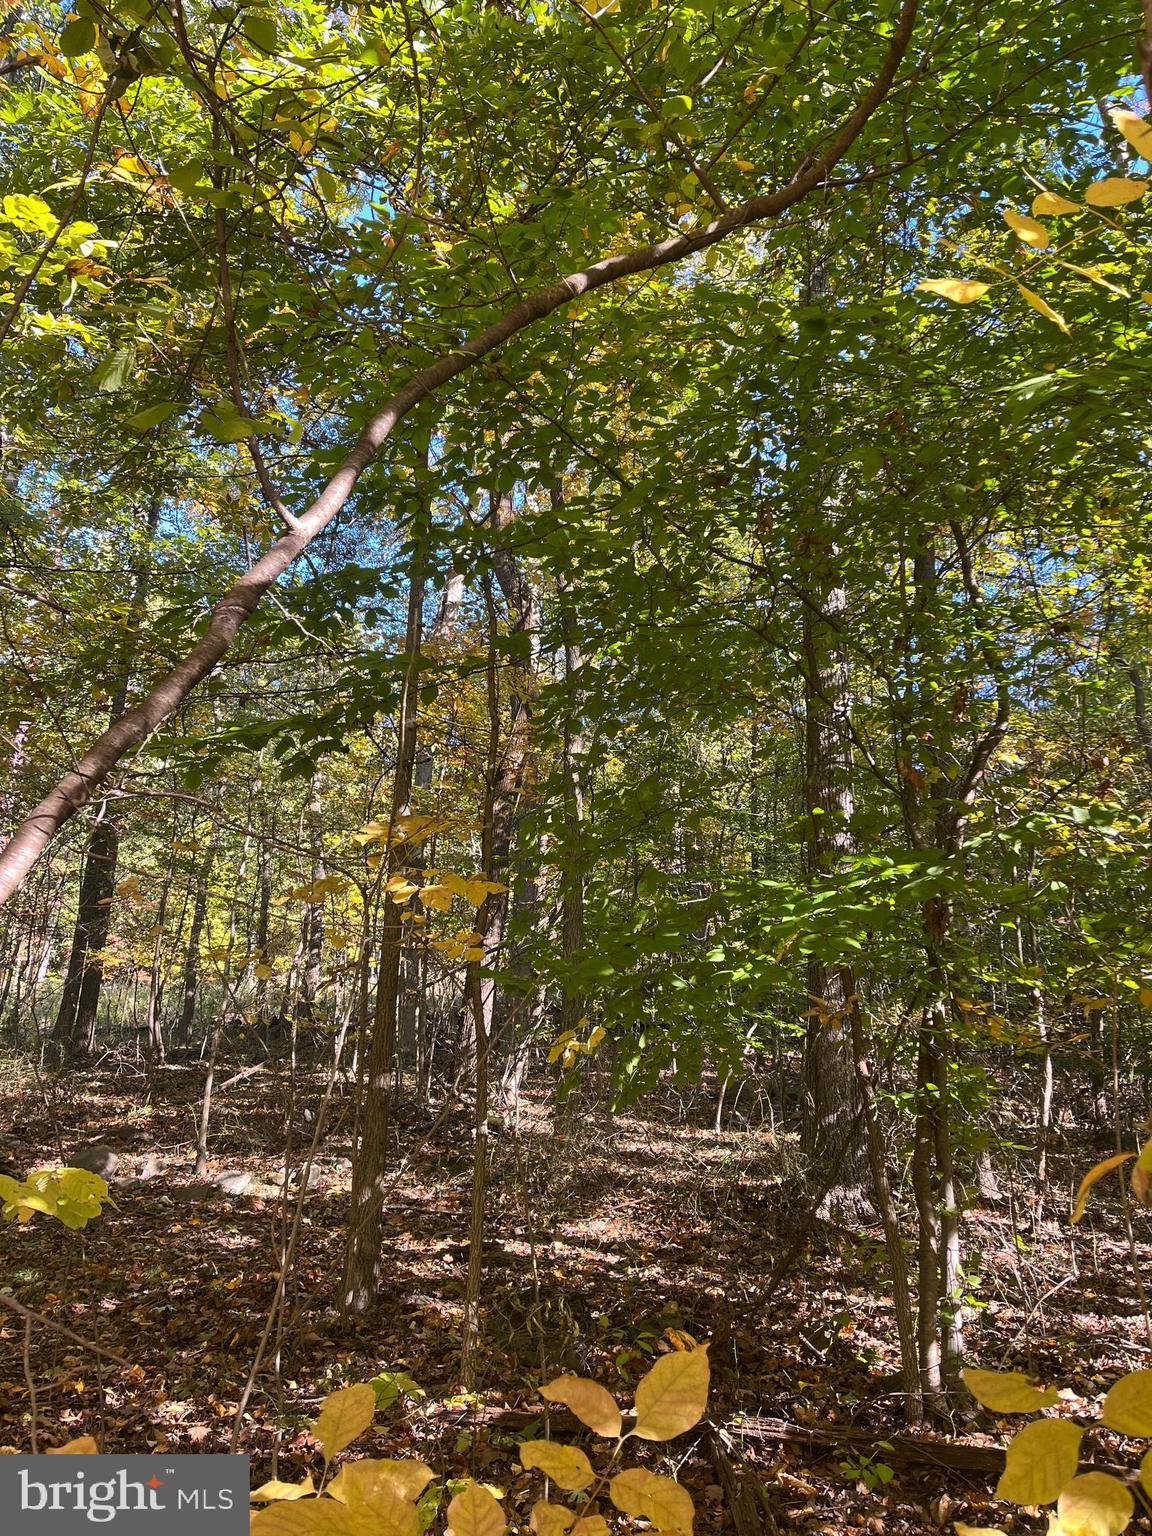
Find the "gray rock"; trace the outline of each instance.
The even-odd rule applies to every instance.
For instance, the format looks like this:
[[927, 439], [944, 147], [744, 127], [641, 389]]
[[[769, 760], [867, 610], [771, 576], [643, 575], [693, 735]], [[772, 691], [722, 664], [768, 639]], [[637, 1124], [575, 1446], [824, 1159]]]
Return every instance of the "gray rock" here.
[[232, 1169], [223, 1171], [212, 1176], [211, 1182], [214, 1187], [223, 1193], [231, 1195], [242, 1195], [251, 1183], [253, 1175], [248, 1171]]
[[77, 1149], [68, 1160], [67, 1166], [83, 1169], [105, 1178], [109, 1177], [115, 1172], [120, 1160], [120, 1155], [116, 1150], [106, 1145], [96, 1143]]

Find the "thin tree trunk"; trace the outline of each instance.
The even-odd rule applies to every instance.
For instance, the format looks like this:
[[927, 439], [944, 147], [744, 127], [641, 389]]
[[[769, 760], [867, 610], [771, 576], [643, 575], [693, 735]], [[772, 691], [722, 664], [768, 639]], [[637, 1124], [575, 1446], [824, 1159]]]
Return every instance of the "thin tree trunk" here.
[[[843, 637], [847, 614], [847, 594], [837, 570], [838, 552], [832, 543], [813, 538], [812, 572], [802, 620], [805, 669], [805, 795], [808, 877], [814, 886], [836, 872], [855, 851], [851, 822], [854, 813], [850, 668]], [[804, 1060], [805, 1097], [802, 1143], [805, 1153], [825, 1177], [827, 1159], [839, 1155], [842, 1161], [822, 1206], [822, 1213], [844, 1223], [864, 1220], [870, 1209], [868, 1155], [851, 1039], [851, 1016], [857, 1002], [856, 978], [849, 962], [830, 963], [813, 956], [807, 966], [808, 1016]]]
[[220, 832], [218, 823], [214, 828], [206, 855], [197, 876], [196, 888], [181, 985], [181, 1009], [175, 1032], [174, 1044], [181, 1048], [187, 1048], [192, 1038], [200, 981], [200, 946], [207, 913], [210, 878], [218, 847]]
[[[363, 1070], [358, 1146], [354, 1149], [352, 1189], [344, 1261], [341, 1308], [345, 1315], [359, 1315], [370, 1309], [376, 1297], [380, 1280], [380, 1253], [383, 1235], [383, 1199], [391, 1121], [391, 1076], [396, 1037], [402, 947], [404, 939], [403, 906], [393, 899], [386, 878], [379, 935], [380, 946], [373, 1022]], [[396, 757], [385, 864], [387, 878], [399, 872], [407, 857], [405, 841], [396, 839], [397, 822], [409, 813], [417, 748], [417, 713], [425, 583], [424, 556], [419, 548], [411, 560], [404, 654], [406, 662], [399, 706]]]
[[[584, 946], [585, 881], [580, 848], [585, 808], [585, 742], [582, 716], [584, 695], [580, 682], [583, 656], [575, 631], [574, 617], [568, 606], [569, 584], [563, 580], [560, 584], [561, 599], [565, 604], [563, 624], [566, 701], [565, 705], [563, 755], [564, 830], [565, 836], [564, 867], [561, 879], [561, 946], [564, 960], [570, 963]], [[566, 980], [561, 1005], [561, 1029], [578, 1031], [585, 1013], [585, 1000], [580, 988]]]

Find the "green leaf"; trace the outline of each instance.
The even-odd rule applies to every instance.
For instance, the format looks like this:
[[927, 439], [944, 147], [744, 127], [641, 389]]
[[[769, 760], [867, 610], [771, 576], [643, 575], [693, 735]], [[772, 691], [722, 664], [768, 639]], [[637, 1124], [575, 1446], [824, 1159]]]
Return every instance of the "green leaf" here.
[[274, 54], [280, 52], [279, 33], [275, 20], [269, 16], [254, 14], [248, 14], [244, 20], [243, 29], [244, 37], [255, 47], [266, 54]]
[[92, 379], [97, 390], [103, 393], [117, 392], [125, 388], [134, 371], [136, 362], [136, 348], [131, 343], [116, 350], [99, 365]]
[[275, 424], [261, 418], [243, 416], [230, 401], [220, 401], [205, 408], [198, 417], [199, 426], [220, 443], [235, 443], [275, 429]]
[[67, 58], [79, 57], [91, 51], [95, 47], [97, 36], [96, 27], [92, 21], [84, 17], [76, 17], [64, 26], [59, 35], [59, 48], [62, 55]]
[[129, 417], [127, 423], [132, 430], [142, 434], [187, 408], [186, 402], [174, 401], [165, 401], [146, 408]]

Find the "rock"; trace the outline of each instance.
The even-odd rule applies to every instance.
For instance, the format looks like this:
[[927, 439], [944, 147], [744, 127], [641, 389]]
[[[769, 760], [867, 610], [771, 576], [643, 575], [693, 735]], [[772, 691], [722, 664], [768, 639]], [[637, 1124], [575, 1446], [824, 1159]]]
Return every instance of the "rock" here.
[[107, 1179], [115, 1172], [120, 1160], [120, 1154], [108, 1145], [96, 1143], [78, 1149], [68, 1158], [67, 1166], [83, 1169]]
[[322, 1184], [324, 1176], [322, 1171], [314, 1162], [306, 1167], [302, 1166], [296, 1168], [292, 1171], [291, 1180], [293, 1187], [310, 1191], [314, 1190]]
[[252, 1172], [232, 1169], [223, 1171], [212, 1176], [211, 1183], [220, 1192], [231, 1195], [241, 1195], [247, 1190], [252, 1181]]

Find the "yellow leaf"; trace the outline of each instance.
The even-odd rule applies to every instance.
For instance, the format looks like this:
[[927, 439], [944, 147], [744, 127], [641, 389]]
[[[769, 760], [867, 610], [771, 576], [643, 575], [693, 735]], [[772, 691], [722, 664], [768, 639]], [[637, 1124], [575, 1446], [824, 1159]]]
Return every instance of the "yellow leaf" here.
[[1152, 986], [1142, 985], [1139, 990], [1139, 1000], [1140, 1006], [1146, 1009], [1152, 1009]]
[[564, 1536], [571, 1526], [575, 1518], [575, 1512], [563, 1506], [544, 1500], [535, 1502], [531, 1513], [530, 1526], [537, 1536]]
[[343, 1504], [323, 1498], [271, 1502], [251, 1516], [249, 1536], [360, 1536], [354, 1518]]
[[274, 975], [274, 968], [266, 963], [260, 962], [254, 968], [254, 974], [257, 980], [266, 980], [270, 978]]
[[391, 1489], [403, 1500], [414, 1503], [435, 1476], [430, 1468], [420, 1460], [365, 1459], [346, 1464], [326, 1490], [330, 1496], [347, 1503], [374, 1503], [383, 1488]]
[[1049, 231], [1044, 226], [1030, 216], [1009, 208], [1004, 213], [1005, 221], [1023, 243], [1034, 249], [1041, 250], [1047, 248], [1050, 243]]
[[1152, 1449], [1143, 1456], [1140, 1464], [1138, 1474], [1138, 1480], [1142, 1488], [1152, 1496]]
[[979, 281], [956, 279], [922, 280], [917, 286], [919, 291], [931, 293], [945, 298], [959, 304], [968, 304], [982, 297], [989, 291], [990, 285]]
[[954, 1528], [959, 1536], [1008, 1536], [1001, 1528], [981, 1526], [977, 1527], [961, 1521], [955, 1521]]
[[1121, 1378], [1112, 1386], [1105, 1399], [1101, 1416], [1101, 1424], [1125, 1434], [1135, 1436], [1152, 1436], [1152, 1368], [1132, 1372]]
[[1148, 182], [1143, 179], [1115, 177], [1108, 177], [1096, 181], [1089, 185], [1085, 191], [1085, 201], [1090, 205], [1096, 207], [1111, 207], [1120, 206], [1139, 200], [1148, 189]]
[[1130, 1187], [1134, 1198], [1144, 1206], [1152, 1205], [1152, 1138], [1142, 1147], [1130, 1176]]
[[1018, 290], [1027, 303], [1042, 316], [1056, 324], [1064, 333], [1068, 335], [1068, 328], [1062, 316], [1055, 310], [1039, 295], [1022, 284], [1017, 282]]
[[447, 1512], [447, 1529], [450, 1536], [502, 1536], [508, 1525], [500, 1505], [490, 1492], [478, 1483], [471, 1481], [450, 1503]]
[[319, 1417], [313, 1426], [312, 1431], [322, 1448], [326, 1460], [330, 1460], [361, 1434], [371, 1423], [376, 1411], [376, 1398], [374, 1390], [370, 1385], [362, 1384], [335, 1391], [324, 1400]]
[[574, 1030], [567, 1030], [561, 1034], [553, 1044], [549, 1052], [548, 1059], [549, 1064], [552, 1064], [566, 1052], [576, 1033]]
[[1052, 1388], [1042, 1389], [1032, 1386], [1021, 1372], [998, 1372], [973, 1369], [962, 1370], [963, 1382], [979, 1403], [997, 1413], [1032, 1412], [1058, 1402], [1058, 1393]]
[[1083, 1178], [1079, 1186], [1071, 1219], [1072, 1224], [1076, 1224], [1083, 1216], [1091, 1188], [1103, 1177], [1135, 1156], [1134, 1152], [1124, 1152], [1113, 1155], [1096, 1164]]
[[1005, 1468], [995, 1491], [996, 1498], [1024, 1505], [1037, 1505], [1054, 1501], [1076, 1475], [1083, 1430], [1068, 1421], [1045, 1418], [1028, 1424], [1016, 1434], [1007, 1447]]
[[276, 1501], [295, 1500], [313, 1495], [316, 1490], [310, 1473], [300, 1483], [291, 1483], [273, 1479], [266, 1482], [250, 1493], [250, 1502], [261, 1503]]
[[420, 888], [418, 884], [410, 880], [402, 874], [397, 873], [389, 877], [385, 885], [386, 892], [395, 904], [404, 905]]
[[570, 1536], [610, 1536], [610, 1530], [604, 1516], [595, 1515], [579, 1518], [570, 1529]]
[[1075, 1478], [1059, 1496], [1057, 1514], [1069, 1536], [1119, 1536], [1126, 1527], [1134, 1514], [1134, 1500], [1126, 1487], [1117, 1479], [1102, 1472], [1091, 1472]]
[[1152, 160], [1152, 126], [1144, 119], [1132, 112], [1124, 109], [1111, 109], [1109, 114], [1116, 128], [1141, 157]]
[[1098, 267], [1086, 267], [1066, 262], [1060, 262], [1059, 265], [1072, 272], [1084, 277], [1108, 291], [1124, 297], [1130, 296], [1126, 290], [1106, 279]]
[[756, 168], [754, 164], [746, 160], [738, 158], [734, 158], [731, 162], [735, 168], [746, 174], [754, 172]]
[[634, 1467], [617, 1475], [610, 1484], [610, 1493], [613, 1503], [624, 1514], [644, 1518], [660, 1531], [670, 1532], [677, 1531], [689, 1536], [693, 1527], [695, 1511], [691, 1495], [673, 1479]]
[[664, 1355], [639, 1382], [635, 1397], [637, 1421], [631, 1433], [639, 1438], [659, 1441], [673, 1438], [694, 1426], [702, 1417], [706, 1408], [710, 1374], [707, 1344], [694, 1350]]
[[99, 1454], [99, 1449], [94, 1438], [90, 1436], [82, 1436], [56, 1448], [49, 1448], [46, 1454]]
[[622, 1431], [622, 1417], [620, 1409], [611, 1394], [595, 1380], [564, 1374], [538, 1389], [545, 1399], [568, 1407], [577, 1419], [602, 1437], [618, 1438]]
[[446, 912], [450, 910], [452, 901], [452, 893], [444, 883], [425, 884], [420, 891], [420, 899], [423, 906], [435, 911]]
[[1033, 201], [1031, 211], [1033, 215], [1055, 215], [1073, 213], [1080, 211], [1078, 204], [1058, 194], [1043, 190]]
[[523, 1443], [520, 1447], [520, 1460], [526, 1470], [539, 1469], [566, 1492], [578, 1491], [589, 1486], [596, 1477], [586, 1454], [580, 1449], [550, 1441], [537, 1440]]

